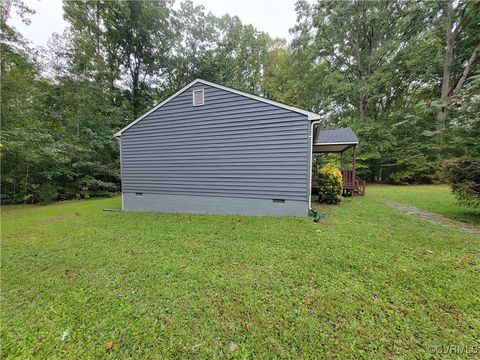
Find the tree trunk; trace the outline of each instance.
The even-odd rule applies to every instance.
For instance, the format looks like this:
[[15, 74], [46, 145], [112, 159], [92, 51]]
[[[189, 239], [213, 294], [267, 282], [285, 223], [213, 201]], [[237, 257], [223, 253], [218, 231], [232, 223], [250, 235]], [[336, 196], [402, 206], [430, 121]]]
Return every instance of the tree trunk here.
[[132, 103], [134, 115], [135, 119], [136, 118], [140, 115], [140, 99], [139, 78], [140, 74], [139, 73], [139, 69], [140, 68], [136, 67], [133, 75], [132, 88]]
[[360, 93], [359, 110], [359, 114], [361, 119], [365, 117], [366, 113], [366, 95], [365, 95], [362, 90]]
[[355, 49], [355, 57], [357, 66], [357, 70], [358, 82], [360, 87], [359, 92], [359, 114], [360, 120], [364, 118], [366, 114], [366, 96], [361, 88], [364, 73], [361, 60], [360, 47], [360, 39], [361, 27], [360, 23], [357, 23], [356, 30], [354, 47]]
[[31, 163], [27, 162], [26, 173], [24, 179], [23, 193], [23, 197], [25, 198], [27, 194], [27, 187], [28, 183], [29, 171], [30, 164]]
[[452, 32], [452, 23], [453, 1], [449, 1], [444, 10], [444, 14], [446, 25], [446, 49], [441, 89], [441, 95], [440, 99], [442, 104], [442, 108], [437, 115], [437, 120], [438, 142], [440, 150], [444, 147], [444, 134], [448, 109], [448, 108], [451, 68], [453, 58], [454, 42], [454, 35]]

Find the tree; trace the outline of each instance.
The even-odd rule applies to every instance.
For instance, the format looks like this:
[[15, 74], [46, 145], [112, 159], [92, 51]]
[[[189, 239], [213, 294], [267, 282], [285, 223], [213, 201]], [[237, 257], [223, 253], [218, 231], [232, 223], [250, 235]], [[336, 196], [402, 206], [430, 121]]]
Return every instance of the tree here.
[[[447, 116], [451, 101], [451, 97], [457, 95], [470, 75], [480, 54], [480, 39], [476, 35], [480, 30], [480, 3], [477, 1], [460, 1], [456, 2], [450, 0], [445, 2], [442, 10], [443, 24], [446, 34], [445, 58], [444, 59], [440, 98], [441, 104], [441, 108], [437, 115], [437, 119], [438, 123], [437, 128], [440, 148], [445, 146], [445, 129]], [[458, 49], [459, 56], [455, 58], [454, 53], [457, 45], [463, 46], [462, 50]]]
[[239, 18], [226, 15], [219, 19], [219, 40], [212, 59], [212, 68], [215, 74], [214, 80], [228, 86], [256, 94], [260, 95], [262, 91], [261, 85], [264, 60], [266, 54], [268, 50], [269, 36], [263, 32], [259, 32], [251, 25], [246, 25], [242, 24]]
[[172, 53], [167, 65], [167, 73], [165, 79], [166, 90], [171, 94], [196, 78], [202, 78], [214, 80], [215, 74], [212, 70], [212, 59], [218, 42], [219, 32], [219, 23], [218, 19], [210, 13], [205, 12], [204, 6], [196, 6], [190, 1], [181, 2], [179, 9], [172, 11], [171, 23], [173, 28], [174, 38], [172, 45]]
[[336, 2], [320, 1], [312, 5], [305, 1], [296, 3], [298, 22], [292, 30], [293, 40], [275, 39], [232, 16], [217, 17], [188, 0], [172, 8], [173, 0], [149, 1], [64, 1], [64, 16], [68, 26], [64, 33], [53, 36], [49, 43], [49, 61], [44, 62], [35, 50], [9, 23], [11, 11], [19, 12], [26, 23], [32, 11], [21, 0], [6, 0], [1, 3], [1, 117], [2, 202], [33, 202], [43, 197], [74, 198], [119, 190], [120, 185], [118, 144], [113, 134], [153, 105], [162, 101], [193, 79], [198, 77], [317, 112], [325, 119], [325, 126], [352, 126], [361, 139], [357, 173], [369, 181], [408, 182], [431, 182], [441, 179], [441, 164], [446, 160], [466, 157], [474, 159], [480, 158], [480, 76], [478, 67], [480, 22], [479, 1], [407, 2], [396, 0]]
[[[302, 73], [296, 75], [297, 91], [304, 99], [313, 98], [317, 102], [308, 106], [321, 112], [331, 125], [349, 125], [358, 132], [362, 141], [359, 159], [362, 169], [359, 173], [371, 180], [387, 180], [402, 181], [415, 179], [416, 173], [407, 172], [404, 168], [417, 168], [420, 173], [429, 167], [414, 167], [415, 163], [423, 156], [421, 147], [411, 147], [396, 137], [407, 135], [405, 119], [415, 106], [417, 96], [421, 96], [425, 82], [435, 74], [440, 64], [441, 47], [431, 39], [436, 28], [433, 20], [440, 9], [438, 5], [419, 2], [381, 1], [375, 2], [338, 2], [320, 1], [313, 6], [305, 2], [297, 2], [298, 23], [293, 30], [294, 36], [291, 46], [291, 53]], [[391, 155], [406, 149], [410, 150], [411, 160], [398, 164], [398, 156]], [[408, 136], [417, 136], [419, 123], [411, 121], [408, 130]], [[425, 62], [420, 54], [427, 51], [434, 55], [431, 62]]]
[[458, 159], [447, 161], [444, 164], [445, 172], [452, 187], [452, 191], [458, 201], [467, 205], [474, 207], [480, 207], [480, 159], [478, 159], [467, 157], [463, 157]]
[[119, 68], [120, 80], [127, 90], [126, 92], [129, 99], [134, 119], [139, 116], [152, 104], [152, 96], [151, 87], [159, 82], [167, 67], [167, 62], [173, 43], [174, 37], [169, 23], [170, 13], [169, 8], [173, 3], [169, 0], [159, 1], [118, 1], [106, 3], [102, 13], [105, 29], [106, 42], [117, 51]]
[[36, 127], [34, 108], [37, 90], [36, 83], [38, 68], [35, 59], [31, 58], [28, 44], [17, 30], [8, 24], [11, 12], [16, 11], [21, 17], [23, 22], [28, 23], [28, 15], [34, 13], [20, 1], [6, 1], [1, 3], [0, 41], [0, 56], [1, 92], [0, 103], [2, 122], [1, 147], [2, 177], [2, 202], [16, 202], [29, 199], [31, 190], [31, 170], [38, 159], [38, 153], [31, 147], [35, 140], [29, 130]]

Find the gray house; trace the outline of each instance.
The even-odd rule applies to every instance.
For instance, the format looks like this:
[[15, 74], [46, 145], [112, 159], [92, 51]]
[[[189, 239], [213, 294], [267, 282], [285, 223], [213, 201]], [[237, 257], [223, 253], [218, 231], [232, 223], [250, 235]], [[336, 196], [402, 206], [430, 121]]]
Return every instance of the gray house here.
[[224, 214], [283, 215], [307, 216], [310, 207], [311, 195], [311, 157], [314, 145], [318, 147], [322, 144], [313, 144], [314, 126], [320, 122], [320, 115], [203, 80], [198, 78], [115, 134], [120, 143], [122, 190], [122, 208], [127, 211], [153, 211]]

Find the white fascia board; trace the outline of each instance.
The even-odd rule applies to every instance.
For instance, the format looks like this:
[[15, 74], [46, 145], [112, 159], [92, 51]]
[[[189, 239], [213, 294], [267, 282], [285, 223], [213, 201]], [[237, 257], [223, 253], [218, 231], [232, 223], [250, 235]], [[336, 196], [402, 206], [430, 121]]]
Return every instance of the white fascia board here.
[[176, 97], [190, 87], [197, 83], [201, 83], [207, 85], [250, 98], [256, 100], [275, 106], [282, 108], [308, 116], [308, 120], [320, 120], [320, 115], [315, 113], [291, 106], [287, 105], [271, 100], [258, 96], [243, 92], [239, 90], [234, 89], [220, 85], [201, 79], [196, 79], [159, 104], [157, 105], [122, 129], [115, 134], [115, 137], [120, 137], [123, 132], [137, 123], [150, 114]]
[[358, 144], [358, 142], [337, 142], [333, 143], [314, 143], [314, 146], [323, 146], [340, 145], [351, 145]]

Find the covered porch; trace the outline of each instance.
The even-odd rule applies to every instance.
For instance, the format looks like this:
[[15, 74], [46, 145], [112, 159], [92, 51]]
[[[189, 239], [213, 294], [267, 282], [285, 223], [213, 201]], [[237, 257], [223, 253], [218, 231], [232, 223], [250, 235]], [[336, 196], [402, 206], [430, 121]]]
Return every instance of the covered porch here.
[[[359, 142], [358, 138], [351, 128], [322, 129], [315, 127], [313, 135], [313, 153], [340, 153], [341, 156], [343, 189], [343, 196], [364, 195], [365, 193], [366, 182], [358, 177], [356, 174], [356, 148]], [[344, 152], [352, 148], [351, 169], [344, 169]], [[317, 170], [312, 168], [312, 191], [318, 191]]]

